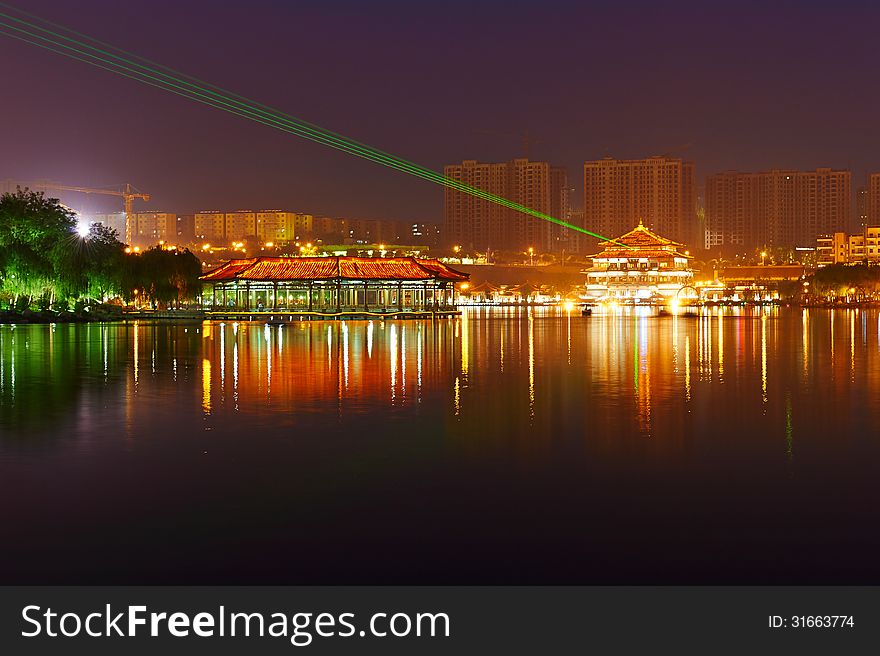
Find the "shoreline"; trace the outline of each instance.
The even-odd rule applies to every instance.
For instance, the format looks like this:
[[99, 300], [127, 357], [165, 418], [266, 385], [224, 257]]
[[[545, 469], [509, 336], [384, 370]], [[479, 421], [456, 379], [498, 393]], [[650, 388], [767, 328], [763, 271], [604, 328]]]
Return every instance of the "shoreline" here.
[[[115, 313], [90, 312], [78, 313], [69, 312], [63, 313], [26, 311], [21, 313], [0, 310], [0, 325], [38, 325], [55, 324], [122, 323], [153, 320], [158, 321], [198, 322], [220, 319], [255, 321], [265, 319], [277, 323], [289, 323], [294, 320], [283, 320], [282, 316], [289, 314], [285, 312], [257, 312], [253, 311], [219, 312], [185, 310], [181, 311], [170, 311]], [[880, 309], [880, 302], [872, 301], [851, 303], [788, 303], [782, 302], [742, 303], [705, 302], [679, 306], [683, 309], [698, 310], [702, 308], [729, 307], [740, 308], [779, 307], [805, 309]], [[468, 308], [489, 308], [564, 307], [564, 303], [524, 303], [516, 304], [473, 303], [460, 305], [455, 312], [441, 313], [450, 317]], [[333, 315], [309, 317], [312, 320], [354, 319], [363, 318], [365, 313], [351, 312], [342, 312], [339, 316]], [[421, 312], [409, 311], [389, 313], [380, 318], [424, 318]], [[627, 304], [619, 307], [663, 309], [665, 305]], [[598, 303], [580, 301], [574, 303], [578, 307], [585, 305], [602, 305]], [[300, 321], [299, 313], [294, 313]]]

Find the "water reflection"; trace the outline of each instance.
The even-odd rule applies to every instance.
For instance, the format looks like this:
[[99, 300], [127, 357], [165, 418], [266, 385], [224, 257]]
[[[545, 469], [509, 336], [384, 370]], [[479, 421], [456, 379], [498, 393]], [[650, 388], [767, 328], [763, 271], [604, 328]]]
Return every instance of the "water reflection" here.
[[[693, 563], [718, 549], [755, 554], [753, 546], [782, 515], [787, 521], [769, 544], [765, 574], [780, 566], [779, 550], [802, 553], [823, 499], [862, 510], [880, 503], [874, 477], [880, 454], [880, 316], [876, 310], [713, 309], [696, 316], [659, 317], [622, 308], [587, 318], [563, 309], [473, 308], [458, 320], [299, 322], [274, 327], [256, 323], [0, 326], [0, 493], [11, 499], [23, 489], [43, 491], [25, 503], [0, 506], [0, 521], [9, 527], [30, 521], [25, 542], [6, 542], [26, 555], [4, 561], [39, 572], [57, 560], [25, 556], [42, 545], [54, 546], [51, 526], [33, 519], [57, 513], [69, 532], [82, 525], [95, 545], [119, 544], [119, 525], [95, 523], [94, 518], [133, 513], [140, 562], [167, 566], [151, 548], [168, 532], [169, 516], [194, 552], [190, 565], [227, 553], [215, 546], [245, 535], [254, 550], [229, 567], [266, 562], [274, 577], [280, 563], [326, 561], [325, 573], [363, 552], [364, 573], [375, 560], [369, 544], [384, 553], [400, 544], [420, 555], [437, 543], [438, 516], [460, 524], [432, 554], [443, 564], [451, 553], [467, 553], [486, 572], [505, 545], [549, 540], [547, 550], [518, 562], [517, 567], [550, 567], [574, 543], [576, 553], [559, 567], [595, 574], [591, 562], [613, 567], [622, 545], [634, 545], [618, 572], [666, 553], [664, 564]], [[872, 524], [826, 508], [847, 563], [869, 567], [880, 543]], [[93, 552], [97, 571], [126, 548]], [[290, 558], [303, 547], [302, 535], [317, 536], [309, 558]], [[805, 528], [785, 544], [797, 516]], [[600, 557], [580, 558], [582, 544]]]
[[[53, 420], [63, 423], [86, 408], [77, 405], [78, 396], [97, 390], [109, 400], [106, 413], [123, 412], [131, 427], [150, 409], [146, 403], [176, 395], [198, 373], [199, 399], [193, 409], [214, 420], [235, 412], [251, 414], [280, 413], [289, 421], [299, 413], [322, 413], [331, 398], [339, 413], [378, 413], [416, 408], [426, 399], [434, 400], [478, 435], [495, 423], [512, 433], [565, 420], [586, 436], [606, 433], [661, 435], [680, 430], [689, 404], [735, 407], [767, 417], [782, 411], [789, 436], [792, 418], [809, 392], [831, 400], [847, 393], [864, 394], [869, 411], [878, 403], [867, 392], [877, 387], [880, 319], [875, 311], [847, 310], [843, 324], [838, 311], [796, 310], [713, 310], [696, 317], [663, 318], [619, 310], [613, 315], [582, 318], [564, 310], [513, 309], [498, 311], [472, 309], [460, 319], [429, 322], [304, 322], [275, 327], [259, 324], [211, 324], [182, 326], [159, 324], [0, 327], [0, 405], [3, 425], [10, 429]], [[842, 341], [847, 352], [846, 375], [840, 377], [834, 351]], [[148, 375], [143, 374], [144, 352], [149, 356]], [[231, 366], [231, 388], [226, 382], [227, 366]], [[760, 404], [750, 407], [753, 392]]]

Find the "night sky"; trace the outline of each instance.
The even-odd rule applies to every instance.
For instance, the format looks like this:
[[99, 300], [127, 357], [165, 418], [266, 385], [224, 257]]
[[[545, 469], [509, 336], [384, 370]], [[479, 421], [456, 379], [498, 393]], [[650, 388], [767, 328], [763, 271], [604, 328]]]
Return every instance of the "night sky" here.
[[[579, 203], [583, 161], [608, 155], [625, 158], [664, 154], [682, 155], [697, 162], [699, 178], [724, 169], [850, 167], [857, 187], [867, 170], [880, 170], [880, 87], [878, 80], [880, 7], [873, 2], [607, 2], [345, 2], [161, 0], [17, 0], [23, 9], [433, 168], [466, 158], [499, 161], [523, 154], [519, 138], [496, 133], [531, 132], [538, 141], [531, 156], [566, 166]], [[0, 110], [0, 179], [51, 179], [68, 184], [99, 186], [128, 182], [153, 195], [152, 208], [183, 213], [205, 209], [282, 208], [327, 215], [436, 221], [442, 217], [442, 191], [430, 184], [0, 36], [2, 87]], [[102, 201], [83, 196], [82, 209], [103, 209]]]

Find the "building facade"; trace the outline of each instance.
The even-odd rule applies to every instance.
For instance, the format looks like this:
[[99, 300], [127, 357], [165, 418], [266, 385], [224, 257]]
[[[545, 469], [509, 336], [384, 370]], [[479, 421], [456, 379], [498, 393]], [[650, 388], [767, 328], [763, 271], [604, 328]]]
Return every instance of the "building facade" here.
[[225, 241], [225, 215], [223, 212], [211, 211], [204, 211], [197, 213], [194, 217], [194, 227], [195, 239], [199, 240], [203, 240], [208, 242], [221, 243]]
[[[559, 231], [565, 229], [550, 222], [517, 211], [487, 200], [447, 187], [444, 193], [444, 241], [450, 246], [458, 246], [468, 251], [500, 251], [523, 252], [531, 248], [538, 252], [550, 252], [559, 240]], [[444, 168], [444, 176], [513, 201], [524, 206], [563, 220], [569, 216], [569, 201], [567, 174], [564, 169], [552, 166], [547, 162], [536, 162], [522, 158], [500, 163], [486, 163], [468, 160]]]
[[313, 235], [314, 227], [314, 219], [313, 215], [277, 210], [264, 210], [256, 213], [256, 236], [262, 241], [283, 244], [309, 238]]
[[162, 242], [177, 242], [177, 214], [162, 212], [139, 212], [128, 216], [128, 233], [132, 246], [149, 247]]
[[848, 229], [851, 213], [851, 171], [821, 168], [814, 171], [773, 170], [757, 173], [730, 171], [708, 176], [706, 186], [706, 217], [705, 244], [708, 249], [718, 247], [729, 253], [744, 253], [768, 245], [788, 247], [804, 246], [814, 243], [818, 236]]
[[866, 189], [866, 198], [865, 202], [866, 208], [866, 218], [865, 225], [880, 226], [880, 172], [868, 174]]
[[602, 251], [592, 256], [592, 267], [583, 272], [586, 276], [586, 296], [597, 301], [642, 302], [661, 302], [674, 297], [689, 298], [696, 296], [696, 291], [693, 287], [693, 272], [689, 264], [691, 257], [682, 244], [663, 237], [652, 231], [640, 222], [636, 228], [613, 240], [601, 242]]
[[673, 239], [688, 243], [696, 243], [698, 229], [696, 216], [695, 168], [693, 163], [676, 158], [652, 157], [638, 160], [623, 160], [608, 158], [585, 162], [584, 167], [584, 227], [602, 235], [620, 234], [639, 221]]
[[819, 266], [825, 266], [833, 264], [880, 264], [880, 226], [864, 226], [860, 232], [854, 233], [837, 232], [827, 235], [819, 236], [816, 241], [816, 248]]

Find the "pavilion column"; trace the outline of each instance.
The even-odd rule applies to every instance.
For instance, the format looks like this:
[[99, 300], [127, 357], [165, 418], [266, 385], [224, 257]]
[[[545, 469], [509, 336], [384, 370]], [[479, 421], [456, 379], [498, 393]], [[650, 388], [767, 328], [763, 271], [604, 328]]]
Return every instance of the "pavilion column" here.
[[423, 285], [422, 307], [425, 311], [428, 307], [428, 284], [426, 280]]
[[250, 308], [250, 285], [248, 281], [245, 286], [245, 310], [249, 310]]
[[336, 313], [340, 312], [341, 308], [341, 281], [337, 279], [336, 288]]
[[403, 307], [403, 287], [401, 282], [398, 282], [397, 291], [397, 307], [398, 311], [402, 311]]
[[273, 281], [273, 299], [272, 306], [273, 310], [278, 310], [278, 283]]
[[307, 289], [307, 295], [308, 311], [312, 313], [313, 307], [313, 298], [312, 294], [313, 290], [313, 283], [309, 281]]
[[212, 285], [213, 293], [212, 309], [216, 309], [217, 301], [217, 285], [216, 283]]
[[368, 298], [368, 284], [366, 281], [364, 284], [364, 307], [365, 311], [369, 311]]

